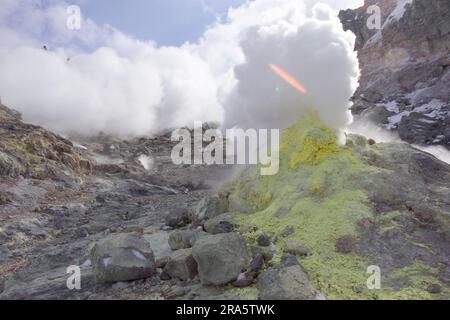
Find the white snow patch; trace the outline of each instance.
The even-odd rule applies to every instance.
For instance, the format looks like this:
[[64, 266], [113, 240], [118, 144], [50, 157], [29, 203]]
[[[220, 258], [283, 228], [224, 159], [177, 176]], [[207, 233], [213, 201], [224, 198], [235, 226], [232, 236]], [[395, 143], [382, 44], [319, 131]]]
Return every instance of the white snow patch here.
[[109, 267], [108, 266], [111, 262], [112, 258], [110, 257], [105, 258], [103, 259], [103, 263], [105, 267]]
[[237, 279], [237, 281], [242, 281], [246, 279], [247, 277], [246, 278], [246, 273], [243, 273], [239, 274], [239, 275]]
[[386, 126], [386, 128], [390, 130], [395, 129], [399, 126], [398, 125], [404, 116], [408, 116], [412, 113], [408, 111], [404, 111], [388, 118], [388, 123]]
[[450, 164], [450, 151], [441, 146], [433, 146], [425, 147], [416, 145], [412, 145], [416, 148], [423, 151], [431, 154], [440, 160], [447, 163], [448, 164]]
[[394, 19], [398, 21], [399, 20], [402, 18], [406, 10], [406, 6], [407, 4], [411, 4], [414, 1], [412, 0], [397, 0], [397, 6], [391, 14], [388, 19], [388, 22], [390, 19], [390, 21], [394, 20]]
[[144, 255], [140, 252], [138, 250], [132, 249], [132, 252], [135, 257], [141, 260], [144, 260], [145, 262], [146, 259]]
[[430, 117], [436, 117], [440, 115], [440, 112], [442, 108], [446, 103], [438, 99], [433, 99], [432, 101], [419, 107], [414, 109], [414, 112], [425, 114]]
[[81, 266], [81, 268], [87, 268], [91, 267], [92, 264], [90, 259], [87, 259]]
[[397, 102], [394, 100], [387, 103], [377, 104], [377, 106], [381, 106], [386, 108], [385, 109], [391, 112], [398, 113], [400, 112], [399, 109]]
[[[443, 115], [441, 111], [442, 107], [446, 106], [446, 103], [438, 99], [434, 99], [428, 103], [416, 108], [411, 111], [405, 111], [388, 118], [388, 123], [386, 126], [387, 129], [391, 130], [396, 128], [404, 116], [408, 116], [412, 113], [419, 113], [432, 118], [435, 118]], [[418, 121], [425, 123], [434, 123], [435, 121], [427, 119], [419, 119]]]

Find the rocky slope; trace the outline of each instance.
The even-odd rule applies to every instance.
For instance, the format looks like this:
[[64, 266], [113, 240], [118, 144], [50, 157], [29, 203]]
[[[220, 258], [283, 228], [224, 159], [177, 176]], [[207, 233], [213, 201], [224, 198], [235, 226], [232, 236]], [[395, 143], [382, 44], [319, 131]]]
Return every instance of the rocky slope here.
[[[354, 96], [353, 113], [359, 118], [368, 119], [391, 130], [397, 131], [401, 139], [408, 142], [423, 145], [441, 145], [450, 148], [450, 2], [446, 0], [366, 0], [364, 6], [355, 10], [341, 11], [339, 15], [345, 29], [354, 32], [357, 37], [356, 48], [360, 63], [361, 73], [360, 86]], [[366, 12], [369, 5], [378, 4], [382, 15], [382, 30], [369, 30], [366, 23], [370, 15]]]
[[[347, 146], [336, 145], [336, 132], [323, 126], [313, 113], [283, 133], [280, 160], [280, 173], [275, 176], [259, 176], [260, 168], [249, 167], [230, 180], [234, 169], [226, 166], [179, 166], [172, 163], [170, 156], [173, 145], [168, 135], [125, 141], [106, 136], [73, 139], [76, 143], [53, 134], [42, 128], [24, 124], [18, 114], [3, 106], [0, 110], [2, 136], [0, 174], [0, 299], [330, 299], [368, 299], [399, 298], [442, 299], [450, 297], [450, 248], [449, 219], [450, 167], [432, 156], [404, 144], [380, 144], [359, 136], [347, 136]], [[369, 290], [367, 268], [374, 265], [381, 269], [381, 290]], [[69, 266], [79, 266], [81, 273], [81, 289], [70, 289], [67, 285]], [[228, 179], [229, 183], [217, 190]]]
[[[173, 145], [167, 135], [149, 139], [119, 140], [112, 137], [103, 136], [72, 142], [39, 127], [23, 123], [19, 114], [0, 105], [0, 299], [161, 299], [172, 296], [173, 287], [181, 291], [178, 279], [161, 280], [158, 275], [145, 273], [129, 278], [139, 280], [134, 282], [103, 283], [90, 250], [96, 243], [100, 245], [110, 238], [115, 245], [124, 234], [134, 234], [147, 243], [125, 239], [137, 251], [147, 257], [145, 249], [151, 246], [152, 257], [157, 260], [169, 256], [171, 251], [168, 240], [172, 227], [184, 226], [187, 222], [183, 219], [186, 211], [194, 207], [197, 202], [209, 194], [230, 172], [228, 167], [204, 166], [178, 166], [171, 163], [170, 154]], [[67, 268], [72, 265], [81, 266], [81, 290], [69, 290], [66, 283], [68, 277]], [[111, 245], [109, 255], [119, 252], [119, 258], [128, 253]], [[221, 295], [223, 290], [206, 290], [203, 296]], [[198, 280], [190, 284], [194, 290], [200, 287]], [[127, 256], [126, 261], [134, 262]], [[161, 274], [161, 264], [157, 270]]]

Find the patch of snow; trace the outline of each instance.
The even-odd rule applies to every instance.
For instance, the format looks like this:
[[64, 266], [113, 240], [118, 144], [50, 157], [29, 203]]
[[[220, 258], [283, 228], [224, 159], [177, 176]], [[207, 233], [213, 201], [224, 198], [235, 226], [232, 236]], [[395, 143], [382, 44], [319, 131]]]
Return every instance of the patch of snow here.
[[412, 145], [416, 148], [423, 151], [431, 154], [440, 160], [447, 163], [448, 164], [450, 164], [450, 151], [448, 151], [445, 147], [439, 146], [433, 146], [425, 147], [416, 145]]
[[399, 20], [402, 18], [406, 10], [406, 5], [409, 4], [410, 4], [414, 1], [412, 0], [397, 0], [397, 6], [391, 14], [388, 19], [392, 21], [394, 19], [398, 21]]
[[87, 259], [81, 266], [81, 268], [87, 268], [91, 267], [92, 264], [90, 259]]
[[421, 88], [414, 91], [405, 95], [405, 99], [406, 98], [411, 101], [411, 103], [415, 105], [417, 102], [421, 97], [422, 92], [426, 91], [429, 88], [427, 87], [423, 88]]
[[399, 126], [398, 125], [404, 116], [408, 116], [412, 113], [408, 111], [404, 111], [388, 118], [388, 123], [386, 126], [386, 128], [390, 130], [395, 129]]
[[[408, 116], [412, 113], [419, 113], [427, 116], [433, 118], [435, 118], [443, 115], [441, 111], [442, 107], [443, 107], [447, 104], [438, 99], [434, 99], [428, 103], [416, 108], [411, 111], [405, 111], [388, 118], [388, 123], [385, 127], [390, 130], [397, 128], [399, 124], [403, 117]], [[418, 121], [425, 123], [434, 123], [435, 121], [428, 119], [419, 119]]]
[[425, 114], [430, 117], [435, 117], [439, 115], [442, 108], [446, 103], [438, 99], [433, 99], [432, 101], [419, 107], [414, 109], [413, 112], [417, 112], [420, 113]]
[[418, 118], [418, 122], [426, 123], [428, 124], [432, 124], [436, 123], [436, 121], [423, 118], [419, 119]]
[[140, 252], [138, 250], [132, 249], [132, 252], [134, 256], [140, 260], [144, 260], [145, 261], [146, 259], [144, 255]]
[[103, 263], [104, 267], [108, 267], [108, 266], [111, 262], [112, 258], [110, 257], [105, 258], [103, 259]]
[[395, 100], [387, 103], [377, 104], [377, 106], [381, 106], [386, 108], [385, 109], [391, 112], [393, 112], [397, 114], [400, 112], [397, 102]]
[[321, 292], [318, 292], [316, 295], [315, 300], [321, 301], [325, 301], [327, 300], [325, 294]]
[[237, 279], [237, 281], [241, 281], [246, 279], [247, 277], [246, 278], [246, 273], [243, 273], [239, 274], [239, 275]]

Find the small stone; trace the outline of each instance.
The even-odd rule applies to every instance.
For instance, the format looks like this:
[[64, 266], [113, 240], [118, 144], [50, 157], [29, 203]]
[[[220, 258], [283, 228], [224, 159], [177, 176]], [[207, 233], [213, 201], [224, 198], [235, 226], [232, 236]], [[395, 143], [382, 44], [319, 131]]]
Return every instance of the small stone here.
[[168, 242], [170, 247], [173, 251], [190, 248], [193, 246], [198, 239], [206, 234], [205, 232], [196, 230], [176, 230], [170, 234]]
[[369, 218], [362, 218], [357, 221], [357, 225], [364, 230], [370, 231], [371, 229], [372, 231], [375, 226], [375, 224], [373, 220], [374, 219]]
[[261, 234], [257, 239], [257, 240], [258, 245], [265, 247], [266, 247], [270, 246], [271, 242], [271, 240], [269, 236], [265, 234]]
[[156, 260], [155, 264], [156, 266], [156, 268], [163, 269], [167, 264], [170, 259], [170, 257], [164, 256], [166, 257], [162, 257]]
[[336, 250], [337, 252], [345, 254], [351, 253], [353, 251], [356, 240], [354, 237], [349, 235], [350, 236], [344, 236], [337, 239], [335, 244]]
[[159, 278], [163, 281], [167, 281], [173, 278], [168, 274], [168, 273], [163, 270], [159, 276]]
[[2, 293], [4, 291], [5, 287], [5, 279], [1, 279], [0, 277], [0, 293]]
[[296, 240], [292, 239], [286, 242], [284, 251], [289, 254], [295, 255], [301, 257], [308, 256], [310, 253], [309, 249], [305, 247], [302, 243]]
[[314, 300], [317, 293], [304, 269], [299, 265], [295, 265], [287, 267], [278, 270], [270, 268], [258, 277], [258, 285], [260, 292], [260, 300]]
[[300, 265], [300, 264], [296, 256], [289, 254], [282, 256], [280, 263], [280, 268], [286, 268], [291, 266]]
[[126, 282], [117, 282], [119, 283], [115, 283], [112, 285], [112, 289], [117, 290], [122, 290], [128, 288], [130, 285], [130, 283]]
[[191, 223], [191, 220], [189, 212], [187, 209], [179, 209], [173, 211], [169, 213], [165, 220], [167, 226], [172, 227], [170, 228], [176, 229], [181, 228]]
[[281, 217], [286, 216], [289, 212], [289, 210], [285, 208], [280, 208], [274, 213], [274, 217]]
[[432, 284], [427, 287], [427, 291], [432, 294], [438, 294], [442, 292], [442, 287], [438, 284]]
[[376, 144], [376, 141], [372, 139], [368, 139], [367, 143], [371, 146]]
[[237, 280], [232, 284], [235, 287], [240, 288], [244, 288], [249, 286], [253, 284], [254, 280], [252, 277], [248, 276], [244, 273], [243, 273], [239, 275]]
[[12, 202], [10, 197], [6, 194], [2, 193], [0, 193], [0, 205], [4, 205], [8, 204]]
[[164, 281], [166, 281], [171, 280], [171, 276], [168, 273], [163, 270], [161, 274], [160, 275], [160, 279]]
[[264, 265], [264, 256], [261, 254], [257, 254], [252, 260], [250, 264], [250, 271], [253, 272], [258, 272], [263, 269]]
[[179, 297], [180, 297], [186, 294], [186, 289], [182, 287], [178, 287], [172, 290], [166, 295], [168, 299], [173, 299]]
[[258, 227], [253, 225], [240, 225], [237, 230], [238, 233], [240, 234], [244, 234], [248, 233], [255, 232], [258, 230]]
[[293, 226], [289, 226], [285, 228], [282, 233], [283, 237], [287, 237], [291, 235], [295, 232], [295, 228]]
[[164, 270], [170, 277], [179, 279], [183, 281], [187, 281], [192, 279], [198, 274], [197, 263], [192, 255], [192, 249], [185, 249], [179, 250], [174, 252], [171, 257], [169, 261], [165, 267]]
[[221, 195], [212, 196], [202, 199], [198, 204], [194, 210], [196, 219], [201, 221], [210, 219], [222, 214], [228, 212], [228, 202], [226, 198]]
[[260, 254], [264, 257], [265, 262], [268, 262], [272, 260], [275, 254], [275, 251], [270, 247], [253, 246], [250, 248], [253, 256], [257, 256], [255, 255]]
[[131, 227], [128, 227], [123, 230], [123, 233], [135, 233], [144, 234], [144, 228], [142, 227], [135, 226]]
[[223, 214], [209, 220], [204, 224], [204, 228], [208, 233], [215, 234], [220, 234], [233, 232], [235, 230], [236, 226], [232, 221], [232, 215], [228, 214]]

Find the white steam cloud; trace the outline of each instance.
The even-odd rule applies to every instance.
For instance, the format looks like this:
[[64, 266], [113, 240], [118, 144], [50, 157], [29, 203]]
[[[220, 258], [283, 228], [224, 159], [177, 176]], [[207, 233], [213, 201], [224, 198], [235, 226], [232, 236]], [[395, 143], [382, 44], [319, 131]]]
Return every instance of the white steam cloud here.
[[[339, 128], [344, 127], [350, 121], [349, 101], [356, 88], [359, 71], [357, 58], [354, 52], [354, 35], [344, 32], [338, 19], [327, 6], [319, 4], [312, 7], [312, 17], [302, 17], [297, 21], [279, 20], [272, 24], [250, 29], [242, 43], [246, 62], [236, 67], [235, 72], [238, 83], [234, 89], [227, 103], [225, 124], [248, 127], [257, 126], [265, 128], [285, 128], [305, 110], [312, 109], [318, 111], [322, 118], [328, 125]], [[285, 70], [306, 88], [307, 92], [303, 94], [284, 81], [269, 68], [269, 64], [274, 64]]]
[[[74, 34], [65, 27], [67, 3], [54, 1], [55, 5], [44, 7], [41, 0], [2, 0], [0, 7], [0, 93], [3, 103], [22, 112], [25, 120], [42, 125], [61, 133], [75, 133], [89, 135], [101, 132], [124, 136], [131, 136], [152, 134], [164, 129], [190, 125], [197, 121], [218, 121], [228, 126], [257, 127], [283, 127], [292, 122], [304, 109], [315, 108], [327, 123], [336, 127], [343, 127], [348, 119], [348, 101], [356, 86], [358, 71], [357, 59], [353, 51], [354, 35], [343, 31], [334, 11], [326, 6], [309, 0], [256, 0], [229, 11], [227, 20], [213, 24], [198, 42], [177, 47], [158, 47], [155, 43], [138, 41], [108, 26], [99, 26], [89, 20], [84, 20], [82, 29]], [[292, 88], [268, 68], [269, 63], [277, 64], [298, 79], [309, 90], [304, 96]], [[47, 52], [42, 49], [44, 35], [52, 45]], [[335, 9], [336, 1], [326, 0]]]

